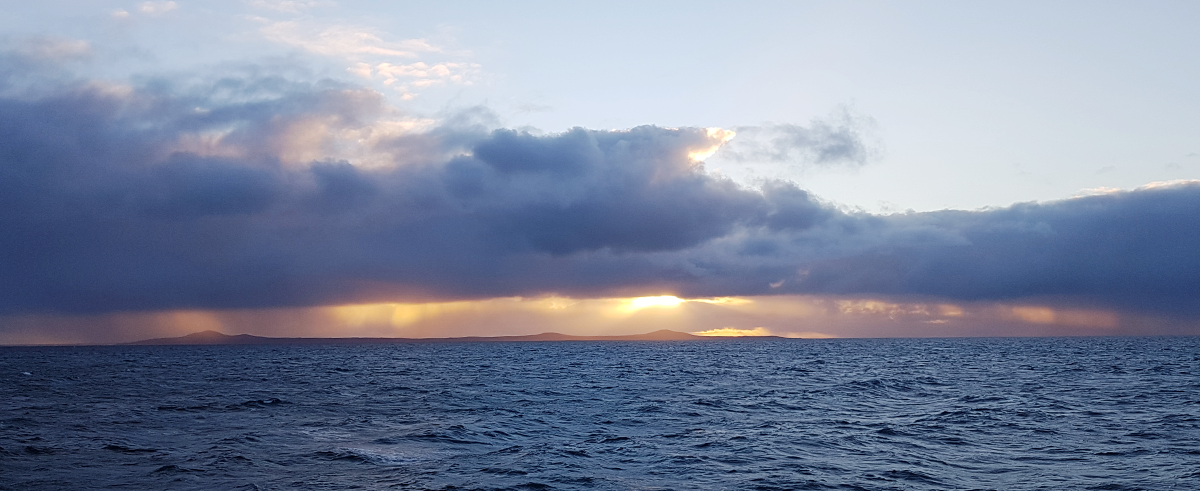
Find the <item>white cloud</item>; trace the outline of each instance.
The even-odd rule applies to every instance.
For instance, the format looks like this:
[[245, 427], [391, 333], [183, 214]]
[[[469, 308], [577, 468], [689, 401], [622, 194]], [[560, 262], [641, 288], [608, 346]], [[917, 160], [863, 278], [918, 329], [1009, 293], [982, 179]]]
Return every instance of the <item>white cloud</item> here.
[[160, 15], [178, 9], [178, 4], [174, 1], [149, 1], [139, 4], [139, 11], [148, 15]]
[[260, 30], [261, 34], [271, 41], [300, 48], [312, 53], [332, 57], [342, 58], [351, 63], [345, 70], [359, 77], [373, 81], [400, 93], [403, 100], [416, 97], [415, 91], [443, 85], [471, 85], [482, 72], [482, 67], [477, 63], [444, 61], [432, 62], [412, 60], [428, 53], [443, 53], [441, 49], [422, 39], [390, 40], [374, 29], [348, 25], [317, 26], [301, 21], [272, 21], [261, 19], [265, 24]]
[[386, 41], [378, 33], [371, 29], [344, 25], [337, 25], [318, 30], [304, 26], [295, 21], [278, 21], [263, 27], [260, 32], [269, 40], [301, 48], [312, 53], [330, 56], [339, 56], [357, 60], [367, 57], [390, 57], [415, 58], [420, 53], [441, 51], [422, 39], [413, 39], [397, 41]]
[[353, 73], [364, 77], [382, 81], [384, 85], [390, 86], [401, 92], [406, 100], [413, 96], [412, 90], [442, 85], [470, 85], [475, 78], [481, 71], [480, 65], [472, 63], [439, 63], [430, 65], [423, 62], [401, 65], [396, 65], [384, 62], [372, 67], [366, 64], [361, 63], [349, 69]]
[[280, 12], [297, 14], [309, 9], [320, 6], [329, 6], [334, 4], [328, 1], [304, 0], [250, 0], [249, 5], [255, 8]]
[[[1154, 181], [1132, 189], [1138, 191], [1185, 186], [1200, 184], [1200, 180], [1196, 179], [1177, 179], [1165, 181]], [[1129, 188], [1109, 187], [1105, 187], [1086, 188], [1078, 191], [1072, 198], [1075, 199], [1101, 195], [1109, 195], [1130, 192]]]
[[87, 58], [92, 54], [92, 47], [88, 42], [83, 40], [49, 37], [34, 37], [24, 41], [17, 50], [24, 55], [39, 60], [58, 61], [75, 60]]

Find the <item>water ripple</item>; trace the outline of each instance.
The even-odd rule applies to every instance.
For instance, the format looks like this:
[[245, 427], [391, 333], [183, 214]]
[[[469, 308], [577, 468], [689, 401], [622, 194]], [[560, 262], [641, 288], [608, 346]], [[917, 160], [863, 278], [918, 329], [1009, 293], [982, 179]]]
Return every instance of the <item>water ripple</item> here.
[[874, 490], [1007, 489], [1200, 489], [1200, 338], [1072, 338], [1068, 339], [759, 340], [701, 342], [442, 344], [354, 346], [88, 347], [0, 348], [0, 489], [620, 489], [849, 489]]

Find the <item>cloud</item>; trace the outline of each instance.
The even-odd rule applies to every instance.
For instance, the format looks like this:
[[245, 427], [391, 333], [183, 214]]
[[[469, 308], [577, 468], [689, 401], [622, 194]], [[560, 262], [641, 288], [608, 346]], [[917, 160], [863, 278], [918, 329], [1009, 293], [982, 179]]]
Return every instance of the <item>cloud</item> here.
[[851, 255], [808, 263], [791, 287], [809, 292], [924, 295], [963, 300], [1007, 300], [1023, 298], [1072, 299], [1080, 304], [1146, 311], [1200, 314], [1200, 303], [1190, 295], [1200, 284], [1193, 273], [1200, 270], [1200, 259], [1188, 252], [1188, 244], [1200, 238], [1200, 228], [1188, 217], [1200, 210], [1200, 183], [1193, 182], [1092, 196], [1047, 203], [1028, 203], [978, 212], [951, 211], [888, 216], [873, 233], [888, 240]]
[[528, 113], [549, 112], [553, 111], [553, 107], [548, 105], [538, 104], [530, 102], [524, 102], [516, 105], [516, 110], [521, 113]]
[[718, 150], [715, 157], [724, 160], [739, 162], [777, 164], [789, 164], [801, 166], [841, 166], [858, 167], [866, 164], [879, 152], [878, 144], [870, 142], [875, 124], [872, 118], [854, 113], [848, 108], [842, 107], [827, 118], [814, 120], [807, 126], [792, 124], [768, 124], [757, 126], [743, 126], [732, 128], [738, 136]]
[[0, 95], [21, 97], [40, 92], [46, 94], [53, 93], [62, 82], [74, 80], [75, 76], [70, 69], [93, 60], [95, 52], [91, 44], [85, 40], [42, 35], [34, 36], [0, 36]]
[[138, 10], [147, 15], [155, 16], [164, 14], [178, 9], [178, 4], [173, 1], [149, 1], [139, 4]]
[[297, 14], [319, 6], [330, 6], [334, 2], [310, 0], [252, 0], [248, 3], [255, 8], [285, 13]]
[[[1055, 307], [1055, 323], [1105, 320], [1077, 312], [1127, 311], [1200, 316], [1200, 258], [1193, 249], [1200, 239], [1200, 183], [1183, 182], [1046, 203], [1027, 203], [987, 210], [877, 215], [839, 211], [789, 181], [764, 181], [750, 188], [708, 170], [688, 155], [718, 145], [724, 137], [708, 129], [644, 126], [621, 131], [576, 129], [542, 136], [498, 127], [486, 110], [476, 109], [434, 122], [405, 118], [373, 91], [341, 84], [288, 82], [275, 77], [227, 77], [194, 86], [160, 79], [147, 86], [114, 86], [81, 81], [52, 85], [37, 94], [0, 96], [0, 249], [0, 314], [17, 314], [295, 307], [357, 303], [560, 296], [580, 298], [674, 295], [684, 298], [796, 294], [987, 301]], [[921, 321], [946, 319], [914, 312], [907, 302], [845, 305]]]
[[443, 85], [471, 85], [481, 72], [481, 66], [474, 63], [458, 63], [448, 62], [431, 65], [421, 62], [399, 65], [385, 62], [374, 65], [360, 62], [347, 70], [363, 78], [380, 80], [384, 84], [402, 92], [404, 98], [410, 98], [414, 95], [413, 90]]
[[422, 39], [413, 39], [397, 41], [385, 41], [379, 33], [369, 28], [344, 25], [329, 26], [322, 29], [306, 25], [296, 21], [277, 21], [262, 27], [259, 31], [269, 40], [297, 47], [316, 54], [359, 59], [365, 56], [380, 56], [394, 58], [415, 58], [421, 53], [436, 52], [441, 51]]
[[93, 53], [91, 45], [87, 41], [74, 39], [40, 36], [24, 39], [18, 44], [16, 52], [26, 57], [38, 60], [52, 62], [69, 61], [87, 59], [91, 57]]
[[350, 64], [345, 70], [359, 77], [373, 81], [400, 92], [402, 98], [407, 100], [416, 96], [419, 90], [441, 85], [470, 85], [480, 78], [483, 69], [479, 64], [463, 61], [450, 61], [430, 62], [413, 60], [430, 53], [442, 53], [441, 49], [422, 39], [411, 39], [395, 41], [385, 40], [384, 35], [373, 29], [359, 26], [339, 25], [321, 27], [305, 21], [270, 21], [259, 30], [268, 40], [304, 49], [315, 54], [345, 59]]

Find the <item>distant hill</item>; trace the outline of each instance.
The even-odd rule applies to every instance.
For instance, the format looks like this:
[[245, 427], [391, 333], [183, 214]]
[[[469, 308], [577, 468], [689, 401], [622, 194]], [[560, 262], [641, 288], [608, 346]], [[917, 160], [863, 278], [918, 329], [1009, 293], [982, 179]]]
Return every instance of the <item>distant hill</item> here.
[[244, 334], [228, 335], [212, 330], [208, 330], [179, 337], [150, 339], [127, 343], [121, 345], [267, 345], [366, 344], [409, 343], [452, 342], [536, 342], [559, 341], [682, 341], [713, 340], [721, 338], [700, 336], [669, 330], [661, 330], [643, 334], [612, 336], [579, 336], [548, 332], [534, 335], [514, 336], [437, 338], [311, 338], [267, 337]]

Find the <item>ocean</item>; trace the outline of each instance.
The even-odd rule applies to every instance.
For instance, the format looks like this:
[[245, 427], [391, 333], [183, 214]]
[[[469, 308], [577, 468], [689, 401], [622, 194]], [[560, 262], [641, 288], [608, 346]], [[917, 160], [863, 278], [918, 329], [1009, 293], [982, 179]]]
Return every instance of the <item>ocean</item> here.
[[850, 490], [1035, 489], [1155, 490], [1200, 489], [1200, 337], [1128, 338], [888, 339], [738, 339], [705, 341], [450, 343], [314, 346], [137, 346], [0, 348], [0, 490], [72, 489], [345, 489], [532, 490], [845, 489]]

